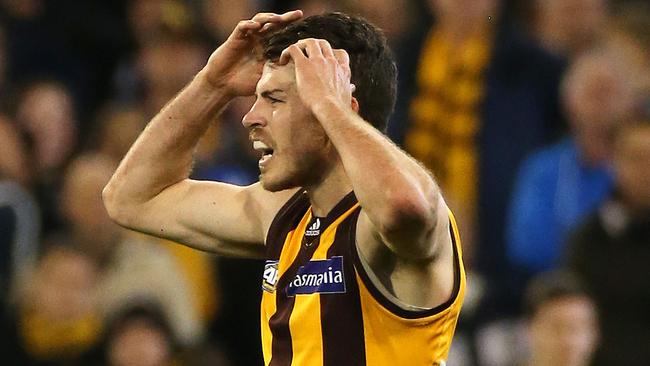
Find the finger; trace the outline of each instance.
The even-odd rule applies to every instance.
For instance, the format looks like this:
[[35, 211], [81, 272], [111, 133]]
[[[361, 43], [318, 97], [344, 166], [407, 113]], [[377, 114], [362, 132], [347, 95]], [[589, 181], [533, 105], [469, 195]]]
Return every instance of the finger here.
[[349, 63], [349, 55], [345, 50], [339, 49], [335, 49], [334, 51], [333, 49], [334, 56], [337, 60], [339, 64], [345, 70], [346, 74], [346, 75], [349, 79], [351, 76], [351, 71]]
[[292, 22], [299, 19], [303, 17], [303, 12], [300, 10], [292, 10], [294, 11], [289, 11], [284, 13], [280, 15], [280, 21], [285, 22]]
[[281, 66], [284, 65], [286, 65], [291, 59], [291, 55], [289, 49], [291, 47], [288, 47], [283, 50], [278, 60], [277, 64]]
[[322, 52], [319, 45], [318, 40], [311, 38], [299, 40], [296, 44], [300, 49], [304, 51], [305, 55], [310, 58], [315, 57], [323, 56]]
[[349, 68], [349, 55], [345, 50], [341, 49], [336, 49], [332, 51], [334, 55], [340, 65], [344, 66]]
[[297, 44], [293, 44], [284, 50], [283, 51], [278, 62], [280, 66], [287, 64], [290, 60], [294, 60], [294, 62], [299, 62], [297, 61], [303, 60], [307, 58], [303, 51]]
[[242, 38], [248, 35], [248, 34], [261, 28], [262, 25], [258, 22], [251, 20], [241, 20], [237, 25], [233, 33], [234, 36]]
[[294, 10], [280, 15], [273, 13], [260, 13], [253, 17], [253, 21], [261, 22], [262, 28], [257, 31], [260, 33], [267, 33], [271, 31], [279, 29], [280, 27], [299, 19], [302, 17], [302, 11], [298, 10]]
[[280, 21], [281, 17], [282, 16], [275, 13], [257, 13], [251, 20], [262, 23], [266, 23], [272, 21]]
[[301, 18], [302, 16], [302, 11], [296, 10], [281, 14], [271, 13], [259, 13], [254, 16], [251, 20], [262, 23], [262, 24], [269, 23], [287, 23], [292, 22]]
[[319, 39], [317, 41], [320, 48], [323, 56], [327, 58], [335, 58], [332, 48], [329, 42], [325, 40]]

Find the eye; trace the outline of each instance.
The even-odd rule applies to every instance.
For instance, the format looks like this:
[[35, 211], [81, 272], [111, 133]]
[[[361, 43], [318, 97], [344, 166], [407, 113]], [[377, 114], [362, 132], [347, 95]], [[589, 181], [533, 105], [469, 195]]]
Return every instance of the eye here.
[[281, 100], [270, 96], [266, 96], [267, 100], [269, 100], [269, 101], [272, 105], [280, 103], [284, 103], [285, 102]]

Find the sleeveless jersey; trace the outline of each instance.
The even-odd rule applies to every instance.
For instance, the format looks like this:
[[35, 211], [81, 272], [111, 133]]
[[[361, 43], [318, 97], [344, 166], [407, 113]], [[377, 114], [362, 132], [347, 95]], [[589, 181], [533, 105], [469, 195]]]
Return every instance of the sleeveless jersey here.
[[261, 307], [262, 342], [265, 365], [276, 366], [402, 366], [420, 366], [445, 365], [465, 291], [465, 274], [462, 262], [462, 255], [455, 222], [450, 212], [452, 242], [454, 247], [454, 287], [451, 299], [436, 308], [419, 311], [406, 310], [389, 301], [370, 279], [361, 262], [355, 245], [356, 224], [361, 208], [352, 192], [342, 199], [325, 218], [313, 218], [307, 193], [298, 192], [284, 206], [275, 217], [267, 235], [267, 256], [262, 283], [263, 293]]

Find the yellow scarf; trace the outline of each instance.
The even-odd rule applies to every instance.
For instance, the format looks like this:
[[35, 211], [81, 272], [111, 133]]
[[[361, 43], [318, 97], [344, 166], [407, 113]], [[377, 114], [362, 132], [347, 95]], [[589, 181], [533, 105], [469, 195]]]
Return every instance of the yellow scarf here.
[[479, 129], [479, 108], [484, 92], [484, 84], [483, 75], [490, 57], [491, 43], [490, 31], [469, 39], [459, 46], [454, 46], [439, 32], [433, 29], [427, 37], [421, 55], [417, 76], [417, 93], [412, 101], [410, 110], [412, 123], [405, 137], [405, 149], [434, 173], [452, 208], [464, 213], [465, 217], [474, 217], [477, 197], [477, 148], [476, 136]]

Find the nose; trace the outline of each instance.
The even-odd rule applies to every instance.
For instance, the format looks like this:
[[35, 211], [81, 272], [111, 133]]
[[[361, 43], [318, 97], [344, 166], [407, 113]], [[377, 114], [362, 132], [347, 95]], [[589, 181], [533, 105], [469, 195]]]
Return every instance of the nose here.
[[249, 129], [266, 125], [266, 119], [263, 114], [259, 104], [259, 98], [251, 107], [251, 109], [246, 113], [242, 119], [243, 126]]

